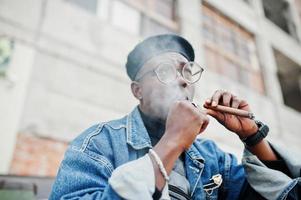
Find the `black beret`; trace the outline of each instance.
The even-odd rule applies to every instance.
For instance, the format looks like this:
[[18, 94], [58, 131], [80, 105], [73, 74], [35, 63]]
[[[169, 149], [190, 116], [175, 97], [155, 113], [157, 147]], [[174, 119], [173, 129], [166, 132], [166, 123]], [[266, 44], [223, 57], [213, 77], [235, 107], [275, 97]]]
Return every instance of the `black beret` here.
[[127, 58], [126, 69], [127, 73], [131, 80], [135, 80], [136, 75], [145, 62], [153, 57], [162, 53], [169, 52], [176, 52], [181, 54], [186, 57], [188, 61], [194, 61], [195, 56], [193, 48], [191, 44], [187, 40], [180, 36], [173, 34], [161, 34], [163, 35], [158, 35], [147, 38], [141, 42], [137, 44], [133, 50], [129, 54]]

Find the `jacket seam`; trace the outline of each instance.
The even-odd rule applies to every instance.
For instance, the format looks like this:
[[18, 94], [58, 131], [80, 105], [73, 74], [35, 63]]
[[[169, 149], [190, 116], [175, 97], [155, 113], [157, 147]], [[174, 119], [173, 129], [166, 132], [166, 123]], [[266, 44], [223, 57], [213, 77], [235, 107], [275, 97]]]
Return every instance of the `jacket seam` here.
[[228, 188], [227, 187], [229, 183], [231, 166], [231, 159], [229, 155], [227, 154], [225, 154], [225, 159], [224, 163], [225, 161], [224, 168], [224, 187]]
[[111, 175], [114, 170], [113, 166], [112, 165], [108, 159], [104, 156], [100, 155], [93, 155], [93, 153], [88, 152], [84, 152], [86, 155], [95, 160], [99, 162], [104, 165], [104, 167], [108, 170]]
[[296, 179], [290, 184], [289, 185], [289, 186], [285, 188], [281, 194], [278, 199], [281, 200], [285, 200], [288, 194], [298, 183], [298, 179]]
[[132, 129], [131, 120], [131, 115], [128, 115], [127, 118], [126, 129], [127, 143], [131, 144], [133, 147], [131, 140], [131, 127]]
[[86, 149], [89, 142], [92, 137], [98, 134], [99, 134], [102, 129], [103, 125], [103, 123], [100, 123], [95, 130], [90, 133], [85, 139], [79, 151], [84, 152]]
[[98, 162], [104, 166], [108, 171], [110, 175], [111, 175], [114, 169], [113, 166], [107, 158], [101, 155], [93, 155], [93, 153], [91, 153], [83, 151], [77, 149], [72, 147], [73, 150], [82, 153], [92, 159]]
[[114, 127], [108, 123], [102, 125], [107, 126], [113, 129], [114, 130], [119, 130], [127, 127], [125, 126], [127, 125], [119, 125], [118, 127]]

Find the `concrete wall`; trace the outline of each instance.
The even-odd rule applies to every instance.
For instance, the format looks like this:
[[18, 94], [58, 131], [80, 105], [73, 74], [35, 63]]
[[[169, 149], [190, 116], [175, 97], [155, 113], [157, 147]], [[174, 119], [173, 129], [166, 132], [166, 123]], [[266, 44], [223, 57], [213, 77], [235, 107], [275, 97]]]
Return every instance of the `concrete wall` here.
[[[271, 130], [269, 135], [269, 139], [274, 142], [285, 146], [289, 144], [291, 149], [295, 151], [300, 151], [299, 144], [301, 141], [300, 137], [298, 137], [300, 128], [301, 116], [299, 112], [294, 111], [283, 104], [281, 89], [277, 77], [277, 65], [273, 53], [273, 49], [277, 49], [285, 55], [301, 66], [301, 62], [299, 52], [301, 52], [301, 46], [296, 40], [281, 30], [274, 24], [264, 17], [262, 5], [260, 0], [253, 0], [250, 5], [241, 1], [203, 0], [214, 7], [234, 21], [241, 25], [247, 30], [254, 34], [256, 42], [259, 60], [264, 76], [264, 80], [266, 87], [267, 96], [258, 95], [236, 83], [233, 83], [225, 78], [218, 77], [214, 74], [210, 77], [208, 81], [213, 89], [212, 84], [216, 84], [215, 88], [225, 88], [248, 100], [257, 118], [268, 123]], [[231, 147], [230, 139], [226, 137], [217, 138], [217, 142], [227, 150], [233, 150], [237, 155], [241, 155], [240, 150], [241, 144], [237, 144], [235, 139], [234, 146], [238, 148]], [[300, 24], [296, 24], [297, 28], [300, 29]], [[212, 127], [212, 132], [216, 131]]]
[[11, 63], [7, 72], [8, 77], [0, 79], [0, 97], [1, 101], [0, 108], [0, 127], [1, 143], [0, 147], [1, 157], [0, 173], [4, 173], [8, 170], [13, 153], [14, 149], [14, 145], [16, 141], [17, 134], [19, 127], [20, 117], [22, 114], [24, 102], [25, 97], [27, 92], [27, 88], [31, 71], [35, 54], [35, 52], [32, 48], [25, 45], [19, 43], [15, 43], [13, 59]]
[[[18, 76], [18, 81], [13, 89], [5, 87], [5, 79], [0, 80], [0, 117], [1, 121], [0, 132], [5, 144], [0, 146], [1, 158], [0, 173], [8, 173], [17, 133], [37, 137], [50, 138], [56, 141], [68, 142], [89, 126], [95, 123], [120, 117], [130, 112], [137, 102], [132, 96], [130, 90], [130, 82], [126, 75], [124, 66], [127, 54], [142, 37], [129, 34], [88, 12], [64, 0], [23, 0], [22, 2], [10, 0], [0, 0], [0, 34], [7, 34], [16, 41], [16, 48], [9, 72]], [[273, 54], [273, 48], [278, 50], [301, 66], [300, 44], [263, 17], [262, 7], [259, 0], [253, 0], [250, 6], [239, 0], [226, 1], [220, 0], [207, 0], [208, 3], [255, 35], [256, 42], [260, 64], [264, 73], [267, 95], [263, 96], [238, 83], [207, 70], [201, 80], [197, 85], [196, 101], [201, 103], [217, 89], [225, 89], [233, 92], [239, 96], [248, 100], [257, 118], [268, 123], [271, 129], [270, 140], [285, 145], [290, 144], [290, 148], [300, 151], [299, 143], [301, 142], [299, 135], [301, 115], [291, 109], [284, 106], [277, 76], [277, 67]], [[205, 61], [201, 29], [201, 0], [196, 0], [178, 0], [178, 7], [180, 26], [180, 33], [191, 41], [196, 50], [196, 57], [198, 62], [203, 65]], [[243, 146], [235, 135], [225, 130], [222, 126], [212, 119], [207, 131], [202, 137], [208, 137], [214, 139], [224, 149], [241, 156]]]

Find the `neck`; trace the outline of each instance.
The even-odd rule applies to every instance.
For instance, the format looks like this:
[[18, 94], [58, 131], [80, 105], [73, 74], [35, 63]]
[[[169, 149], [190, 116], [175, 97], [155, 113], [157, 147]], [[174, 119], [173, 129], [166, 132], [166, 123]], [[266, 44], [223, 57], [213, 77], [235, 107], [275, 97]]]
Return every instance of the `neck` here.
[[160, 140], [163, 135], [165, 131], [165, 120], [163, 120], [159, 118], [154, 117], [142, 111], [140, 106], [139, 108], [138, 106], [141, 116], [141, 117], [146, 128], [150, 138], [153, 146]]
[[150, 119], [154, 121], [161, 122], [159, 123], [164, 123], [164, 124], [166, 123], [166, 119], [161, 118], [163, 117], [157, 116], [153, 113], [155, 112], [152, 112], [149, 110], [142, 107], [140, 103], [138, 107], [140, 109], [138, 110], [144, 114], [144, 116], [146, 116]]

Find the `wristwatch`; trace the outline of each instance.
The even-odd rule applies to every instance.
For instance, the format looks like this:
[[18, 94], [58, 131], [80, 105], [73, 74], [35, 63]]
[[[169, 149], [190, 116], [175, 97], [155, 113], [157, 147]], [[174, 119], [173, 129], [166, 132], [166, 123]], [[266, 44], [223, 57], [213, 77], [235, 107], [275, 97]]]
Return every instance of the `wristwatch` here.
[[269, 129], [269, 127], [261, 122], [262, 121], [255, 120], [255, 122], [258, 127], [258, 131], [254, 134], [243, 139], [242, 140], [242, 141], [246, 146], [251, 147], [256, 145], [257, 144], [268, 135]]

